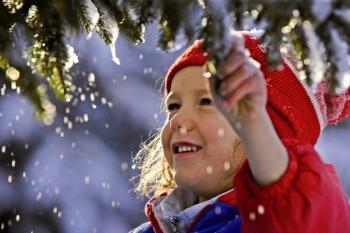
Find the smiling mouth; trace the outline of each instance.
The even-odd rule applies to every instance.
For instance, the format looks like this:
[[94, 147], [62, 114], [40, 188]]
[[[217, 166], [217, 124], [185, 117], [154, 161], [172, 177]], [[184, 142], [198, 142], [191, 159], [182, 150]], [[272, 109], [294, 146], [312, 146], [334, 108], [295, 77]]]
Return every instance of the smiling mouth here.
[[183, 155], [194, 153], [202, 149], [200, 148], [202, 147], [196, 146], [176, 146], [174, 149], [174, 153], [178, 155], [185, 154]]

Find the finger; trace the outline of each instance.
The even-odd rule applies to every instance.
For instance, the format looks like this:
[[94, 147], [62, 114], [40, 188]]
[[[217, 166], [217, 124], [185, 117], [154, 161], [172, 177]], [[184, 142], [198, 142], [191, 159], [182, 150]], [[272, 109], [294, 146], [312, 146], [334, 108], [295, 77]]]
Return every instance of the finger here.
[[234, 32], [232, 35], [232, 41], [231, 45], [230, 52], [233, 52], [237, 50], [238, 49], [243, 49], [244, 47], [244, 41], [243, 37], [241, 33]]
[[233, 42], [231, 47], [229, 51], [229, 53], [234, 53], [238, 52], [239, 53], [243, 53], [248, 57], [250, 57], [250, 52], [245, 46], [244, 40], [242, 34], [238, 33], [234, 35]]
[[247, 95], [254, 93], [255, 90], [257, 85], [256, 85], [257, 83], [255, 79], [255, 77], [253, 77], [246, 80], [235, 90], [228, 96], [227, 96], [225, 100], [227, 104], [225, 105], [229, 106], [233, 106], [240, 100]]
[[257, 61], [251, 57], [248, 57], [249, 62], [256, 67], [256, 68], [261, 69], [261, 64]]
[[220, 87], [220, 94], [224, 97], [234, 90], [241, 84], [246, 80], [256, 73], [256, 68], [251, 65], [252, 64], [247, 63], [243, 65], [239, 68], [239, 69], [230, 75], [226, 78], [225, 78]]
[[230, 55], [224, 63], [220, 71], [220, 75], [222, 78], [223, 79], [228, 75], [233, 72], [238, 68], [243, 65], [243, 63], [247, 62], [247, 59], [243, 51], [239, 51], [241, 52], [237, 52], [230, 54]]

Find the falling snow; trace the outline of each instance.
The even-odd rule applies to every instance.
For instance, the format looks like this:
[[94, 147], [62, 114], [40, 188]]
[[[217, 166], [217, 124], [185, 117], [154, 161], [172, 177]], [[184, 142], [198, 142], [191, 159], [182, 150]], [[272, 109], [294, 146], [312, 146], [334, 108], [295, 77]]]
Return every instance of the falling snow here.
[[1, 148], [1, 152], [4, 153], [6, 152], [6, 146], [4, 144]]
[[230, 168], [231, 166], [229, 161], [225, 161], [224, 164], [224, 170], [226, 171], [230, 170]]
[[[5, 74], [6, 72], [6, 74], [12, 81], [16, 81], [18, 80], [20, 76], [20, 72], [14, 67], [9, 67], [8, 69], [7, 67]], [[15, 82], [11, 82], [14, 83], [15, 86]], [[12, 88], [15, 89], [17, 88]]]
[[219, 130], [218, 128], [218, 135], [219, 137], [223, 137], [224, 135], [224, 129], [220, 128]]
[[220, 215], [222, 210], [221, 211], [221, 207], [220, 206], [216, 206], [214, 210], [214, 211], [216, 215]]
[[210, 166], [207, 166], [206, 170], [207, 174], [212, 174], [213, 172], [213, 167], [209, 165]]
[[84, 121], [87, 122], [88, 122], [89, 119], [88, 114], [85, 113], [83, 116]]
[[128, 168], [128, 163], [127, 162], [123, 162], [121, 165], [121, 169], [124, 171], [126, 171]]
[[[130, 143], [138, 139], [137, 133], [130, 138], [126, 138], [130, 130], [146, 131], [150, 129], [150, 122], [162, 122], [163, 117], [162, 113], [158, 113], [159, 106], [157, 90], [147, 89], [154, 86], [152, 82], [153, 75], [165, 67], [150, 66], [149, 60], [165, 59], [163, 54], [155, 59], [149, 56], [146, 51], [138, 51], [131, 56], [137, 60], [131, 67], [132, 72], [127, 71], [127, 67], [118, 66], [119, 70], [113, 70], [104, 63], [110, 56], [106, 58], [99, 53], [100, 49], [94, 49], [93, 54], [88, 52], [91, 69], [77, 71], [77, 79], [82, 77], [70, 104], [57, 106], [57, 121], [52, 118], [46, 121], [52, 128], [41, 128], [35, 125], [36, 120], [33, 112], [18, 103], [13, 103], [6, 108], [0, 108], [0, 120], [9, 137], [11, 134], [14, 141], [18, 138], [19, 151], [11, 152], [12, 148], [7, 139], [1, 139], [0, 156], [10, 156], [8, 167], [12, 171], [5, 175], [3, 181], [9, 186], [14, 186], [18, 183], [24, 183], [23, 189], [30, 199], [36, 201], [35, 205], [39, 210], [33, 213], [42, 215], [49, 213], [62, 225], [69, 225], [67, 232], [107, 232], [106, 228], [114, 229], [121, 226], [127, 228], [130, 224], [134, 225], [138, 222], [125, 223], [125, 216], [133, 216], [137, 215], [138, 221], [142, 219], [142, 202], [138, 203], [132, 193], [128, 193], [130, 187], [125, 174], [136, 172], [136, 165], [128, 163], [130, 156], [128, 145], [120, 145], [117, 140], [124, 137]], [[6, 74], [13, 82], [9, 85], [3, 84], [0, 88], [1, 99], [0, 107], [10, 93], [21, 93], [16, 81], [21, 79], [21, 73], [14, 67], [10, 67], [6, 70]], [[19, 212], [13, 214], [12, 221], [0, 222], [0, 229], [3, 230], [9, 226], [26, 221], [26, 216]], [[265, 208], [259, 204], [248, 216], [253, 221], [260, 215], [265, 214]], [[111, 49], [113, 62], [120, 63], [115, 50], [115, 43], [112, 43]], [[96, 25], [99, 15], [96, 8], [89, 9], [93, 14], [93, 25]], [[75, 50], [71, 49], [70, 66], [78, 60]], [[53, 117], [56, 113], [51, 102], [45, 102], [46, 108], [50, 110]], [[231, 165], [228, 160], [219, 166], [225, 170], [231, 170]], [[206, 174], [214, 174], [214, 168], [210, 165], [205, 168]], [[129, 56], [129, 52], [121, 48], [119, 53], [122, 61], [122, 55]], [[225, 137], [224, 129], [219, 128], [216, 136]], [[27, 137], [20, 138], [25, 129], [31, 132]], [[188, 133], [186, 128], [182, 127], [179, 132], [184, 136]], [[29, 163], [23, 165], [22, 154]], [[216, 207], [215, 213], [219, 215], [222, 210]], [[114, 38], [118, 37], [118, 30], [114, 29]], [[147, 79], [137, 79], [147, 74]], [[43, 86], [38, 86], [38, 91], [46, 88]], [[350, 82], [345, 76], [343, 83]], [[91, 6], [91, 1], [87, 0], [86, 5]], [[20, 207], [28, 208], [22, 202]], [[145, 124], [138, 128], [139, 122]], [[154, 91], [148, 100], [150, 91]], [[124, 112], [119, 112], [121, 105]], [[12, 112], [11, 106], [17, 110]], [[26, 229], [31, 233], [35, 230]], [[94, 40], [90, 33], [91, 38], [90, 43]], [[30, 126], [21, 128], [24, 124]], [[85, 226], [80, 226], [83, 220]], [[143, 91], [148, 92], [144, 97]], [[20, 170], [17, 174], [12, 172]], [[99, 222], [107, 223], [105, 226]], [[101, 215], [101, 209], [105, 213]]]
[[42, 199], [42, 192], [38, 192], [36, 196], [36, 200], [39, 201]]
[[187, 128], [185, 127], [181, 127], [180, 130], [180, 134], [185, 135], [187, 134]]
[[90, 178], [91, 177], [87, 176], [84, 178], [84, 182], [87, 184], [91, 183], [90, 182]]

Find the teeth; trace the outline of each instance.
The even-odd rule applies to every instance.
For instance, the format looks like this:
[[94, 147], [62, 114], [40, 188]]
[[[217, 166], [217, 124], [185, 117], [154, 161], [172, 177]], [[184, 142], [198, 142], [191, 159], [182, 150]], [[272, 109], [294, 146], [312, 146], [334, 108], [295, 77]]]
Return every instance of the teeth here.
[[197, 151], [199, 148], [196, 146], [179, 146], [178, 149], [178, 153], [193, 151]]

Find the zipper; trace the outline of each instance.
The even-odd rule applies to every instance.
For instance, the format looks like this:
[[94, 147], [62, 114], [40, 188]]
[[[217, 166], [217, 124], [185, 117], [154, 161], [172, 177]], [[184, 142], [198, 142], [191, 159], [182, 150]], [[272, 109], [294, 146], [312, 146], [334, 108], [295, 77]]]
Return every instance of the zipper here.
[[173, 228], [174, 233], [179, 233], [179, 228], [178, 223], [179, 225], [179, 219], [176, 217], [178, 216], [172, 215], [169, 220], [172, 225], [172, 230]]

